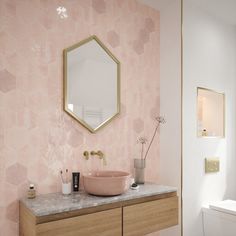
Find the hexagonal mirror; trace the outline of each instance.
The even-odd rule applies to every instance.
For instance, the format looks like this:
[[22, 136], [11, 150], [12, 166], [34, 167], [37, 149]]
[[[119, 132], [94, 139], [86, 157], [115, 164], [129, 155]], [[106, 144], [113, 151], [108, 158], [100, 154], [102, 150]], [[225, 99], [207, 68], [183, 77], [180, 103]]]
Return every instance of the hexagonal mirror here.
[[64, 50], [64, 107], [65, 111], [93, 133], [108, 123], [119, 113], [120, 105], [120, 63], [116, 58], [95, 35], [88, 38]]

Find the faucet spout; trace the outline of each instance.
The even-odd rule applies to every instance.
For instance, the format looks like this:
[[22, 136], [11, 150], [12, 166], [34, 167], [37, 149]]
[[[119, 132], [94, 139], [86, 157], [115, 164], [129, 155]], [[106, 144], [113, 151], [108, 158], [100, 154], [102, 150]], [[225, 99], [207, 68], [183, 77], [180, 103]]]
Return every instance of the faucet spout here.
[[106, 165], [107, 165], [107, 163], [104, 153], [102, 151], [98, 150], [96, 153], [96, 151], [92, 151], [89, 153], [93, 156], [97, 155], [99, 158], [99, 159], [103, 160], [103, 164]]

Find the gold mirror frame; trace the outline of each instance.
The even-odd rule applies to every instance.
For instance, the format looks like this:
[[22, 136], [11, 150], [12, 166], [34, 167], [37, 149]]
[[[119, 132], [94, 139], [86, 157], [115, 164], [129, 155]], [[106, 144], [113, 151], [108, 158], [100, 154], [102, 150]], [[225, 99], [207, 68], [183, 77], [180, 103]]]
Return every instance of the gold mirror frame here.
[[[197, 137], [200, 138], [225, 138], [225, 114], [226, 116], [225, 111], [225, 93], [219, 92], [212, 89], [210, 89], [202, 87], [197, 87], [197, 115], [198, 113], [198, 102], [199, 90], [203, 90], [216, 93], [217, 94], [222, 95], [223, 99], [223, 135], [211, 136], [203, 136], [199, 135], [198, 124], [197, 127]], [[197, 120], [197, 125], [198, 123], [198, 118]]]
[[[63, 90], [63, 103], [64, 111], [86, 128], [91, 132], [94, 133], [100, 129], [105, 126], [110, 122], [117, 116], [119, 115], [120, 111], [120, 62], [98, 38], [97, 36], [93, 35], [83, 40], [78, 43], [71, 46], [63, 50], [63, 73], [64, 77], [63, 82], [64, 89]], [[102, 48], [107, 54], [117, 65], [117, 112], [102, 123], [97, 127], [93, 128], [83, 120], [70, 110], [68, 109], [67, 104], [67, 53], [91, 41], [95, 40]]]

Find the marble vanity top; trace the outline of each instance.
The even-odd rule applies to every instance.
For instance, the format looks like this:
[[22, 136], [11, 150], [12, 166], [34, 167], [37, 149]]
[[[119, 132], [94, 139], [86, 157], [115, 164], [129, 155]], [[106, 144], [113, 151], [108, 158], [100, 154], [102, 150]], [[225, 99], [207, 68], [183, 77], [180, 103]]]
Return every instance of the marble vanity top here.
[[135, 199], [152, 196], [168, 193], [175, 192], [177, 191], [177, 188], [168, 186], [164, 186], [152, 183], [146, 183], [140, 186], [138, 190], [133, 190], [129, 189], [126, 193], [118, 196], [108, 197], [101, 197], [90, 195], [82, 191], [66, 196], [59, 193], [54, 193], [42, 195], [37, 196], [35, 199], [26, 199], [28, 198], [21, 199], [21, 202], [29, 209], [33, 212], [35, 216], [45, 216], [60, 213], [76, 210], [87, 208], [94, 207], [101, 205], [108, 204], [130, 200]]

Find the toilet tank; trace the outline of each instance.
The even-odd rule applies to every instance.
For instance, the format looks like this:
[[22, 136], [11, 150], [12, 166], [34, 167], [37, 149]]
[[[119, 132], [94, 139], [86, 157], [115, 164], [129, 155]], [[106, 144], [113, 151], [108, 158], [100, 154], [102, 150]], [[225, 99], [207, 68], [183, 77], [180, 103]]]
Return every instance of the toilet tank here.
[[202, 209], [203, 223], [204, 232], [204, 236], [236, 236], [236, 210], [235, 212], [236, 201], [226, 200], [227, 201], [223, 201], [216, 203], [212, 204], [208, 207], [203, 207]]

